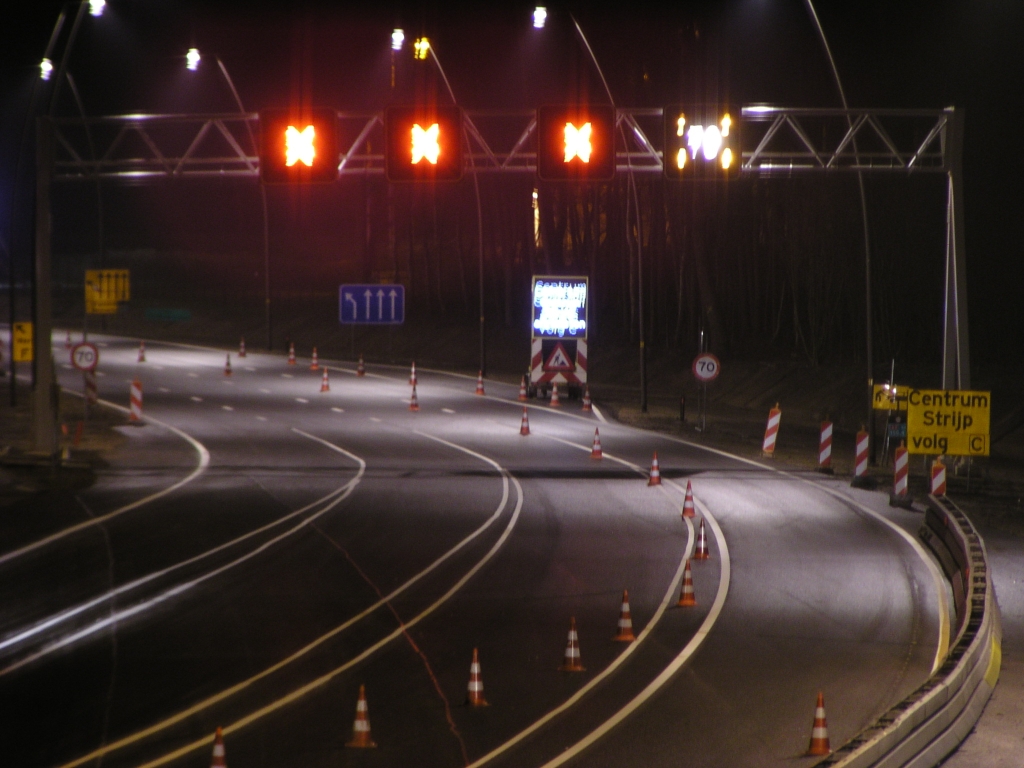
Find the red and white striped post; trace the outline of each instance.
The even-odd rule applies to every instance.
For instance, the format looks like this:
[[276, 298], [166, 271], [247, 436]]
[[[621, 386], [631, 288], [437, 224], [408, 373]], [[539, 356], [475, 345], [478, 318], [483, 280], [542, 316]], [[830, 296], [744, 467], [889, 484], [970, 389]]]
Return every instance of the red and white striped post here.
[[829, 421], [821, 422], [819, 446], [818, 465], [818, 471], [831, 474], [832, 470], [831, 464], [832, 448], [833, 422]]
[[130, 389], [130, 401], [129, 422], [134, 423], [141, 423], [142, 419], [142, 382], [137, 378], [133, 380]]
[[866, 476], [868, 466], [869, 438], [867, 431], [862, 429], [856, 434], [856, 440], [854, 478], [862, 478]]
[[894, 478], [893, 499], [898, 502], [905, 501], [908, 495], [909, 455], [908, 451], [902, 442], [895, 452], [894, 463]]
[[771, 458], [774, 454], [781, 417], [781, 412], [778, 402], [771, 410], [770, 408], [762, 450], [763, 456]]
[[940, 456], [935, 459], [931, 468], [931, 477], [930, 494], [936, 496], [946, 496], [946, 468]]

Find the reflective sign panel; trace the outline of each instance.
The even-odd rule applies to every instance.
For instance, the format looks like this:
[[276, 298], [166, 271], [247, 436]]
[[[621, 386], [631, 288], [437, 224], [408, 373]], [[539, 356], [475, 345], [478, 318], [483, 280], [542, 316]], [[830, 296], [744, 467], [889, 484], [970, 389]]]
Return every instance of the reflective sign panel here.
[[460, 108], [445, 106], [398, 106], [387, 109], [385, 116], [385, 128], [386, 138], [385, 161], [387, 175], [390, 181], [439, 181], [460, 179], [463, 172], [463, 155], [462, 116]]
[[730, 178], [738, 173], [741, 161], [739, 136], [734, 116], [739, 112], [726, 107], [693, 105], [671, 105], [665, 108], [665, 133], [663, 157], [664, 172], [667, 177], [678, 179], [710, 180]]
[[537, 120], [538, 154], [537, 160], [538, 174], [542, 180], [592, 181], [611, 180], [615, 171], [615, 109], [609, 105], [579, 105], [575, 106], [546, 106], [538, 109]]
[[264, 183], [325, 183], [335, 181], [338, 173], [339, 157], [337, 142], [337, 116], [333, 109], [282, 110], [265, 110], [260, 113], [261, 146], [260, 151], [260, 176]]
[[588, 300], [588, 277], [534, 276], [533, 293], [532, 334], [534, 338], [587, 338]]

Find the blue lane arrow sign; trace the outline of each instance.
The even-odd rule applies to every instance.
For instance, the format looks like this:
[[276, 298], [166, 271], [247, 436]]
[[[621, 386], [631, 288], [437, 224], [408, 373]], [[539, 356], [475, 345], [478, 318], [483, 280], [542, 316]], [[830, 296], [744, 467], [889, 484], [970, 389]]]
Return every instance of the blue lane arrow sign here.
[[404, 320], [404, 286], [397, 284], [352, 284], [339, 286], [339, 319], [341, 324], [402, 324]]

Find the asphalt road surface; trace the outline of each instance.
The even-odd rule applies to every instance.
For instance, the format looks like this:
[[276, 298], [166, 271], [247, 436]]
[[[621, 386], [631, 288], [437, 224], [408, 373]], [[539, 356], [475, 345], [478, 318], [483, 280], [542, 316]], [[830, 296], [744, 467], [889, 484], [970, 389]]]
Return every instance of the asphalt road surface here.
[[[53, 500], [11, 510], [0, 543], [0, 749], [3, 764], [22, 766], [208, 766], [214, 730], [223, 726], [228, 765], [275, 768], [330, 766], [804, 766], [817, 692], [824, 692], [832, 745], [844, 741], [921, 683], [933, 668], [948, 618], [945, 593], [934, 566], [913, 543], [913, 515], [886, 508], [883, 495], [857, 492], [818, 476], [785, 473], [663, 436], [618, 426], [567, 401], [560, 409], [529, 401], [529, 436], [519, 435], [523, 410], [515, 388], [489, 382], [482, 397], [470, 378], [418, 370], [418, 411], [410, 411], [409, 370], [372, 366], [359, 378], [351, 364], [329, 364], [329, 392], [307, 357], [290, 367], [281, 356], [231, 354], [232, 375], [224, 374], [225, 352], [152, 342], [140, 364], [135, 341], [100, 337], [100, 397], [126, 410], [125, 441], [94, 485], [71, 502]], [[712, 557], [691, 563], [698, 607], [677, 608], [681, 577], [703, 519]], [[358, 690], [365, 685], [374, 749], [350, 749]], [[478, 648], [487, 708], [465, 706], [472, 649]], [[560, 672], [571, 618], [576, 621], [583, 672]], [[137, 377], [143, 388], [143, 425], [127, 425], [129, 383]], [[613, 641], [626, 588], [636, 641]], [[697, 500], [697, 519], [680, 516], [687, 480]], [[59, 365], [65, 388], [81, 392], [80, 374]], [[646, 479], [656, 450], [664, 483], [651, 488]], [[600, 428], [604, 459], [590, 457], [595, 428]]]

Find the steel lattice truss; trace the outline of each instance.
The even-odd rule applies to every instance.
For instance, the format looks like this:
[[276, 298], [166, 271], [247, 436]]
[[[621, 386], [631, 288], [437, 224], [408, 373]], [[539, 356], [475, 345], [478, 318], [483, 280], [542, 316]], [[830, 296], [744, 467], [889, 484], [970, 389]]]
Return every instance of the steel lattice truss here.
[[[950, 169], [946, 137], [952, 110], [859, 110], [744, 107], [740, 119], [742, 172], [762, 174], [846, 171], [896, 172], [944, 172]], [[55, 122], [54, 178], [63, 179], [108, 178], [259, 177], [259, 116], [254, 113], [203, 115], [129, 115], [80, 119], [61, 119]], [[537, 168], [535, 112], [465, 112], [465, 172], [535, 173]], [[662, 173], [663, 115], [662, 109], [617, 109], [616, 166], [619, 172]], [[339, 112], [339, 175], [384, 174], [384, 126], [382, 114]]]

